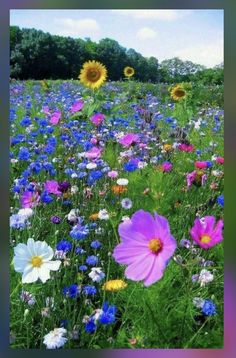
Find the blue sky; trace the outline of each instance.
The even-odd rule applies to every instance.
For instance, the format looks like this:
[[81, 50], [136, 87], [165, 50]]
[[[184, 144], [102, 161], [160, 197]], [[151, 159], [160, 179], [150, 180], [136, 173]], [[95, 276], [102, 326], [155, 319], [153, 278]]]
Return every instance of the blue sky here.
[[88, 37], [97, 42], [101, 39], [107, 37], [115, 39], [123, 46], [127, 48], [133, 48], [146, 57], [154, 56], [160, 61], [177, 56], [184, 60], [190, 60], [208, 67], [212, 67], [223, 62], [223, 40], [224, 36], [223, 23], [223, 10], [25, 10], [11, 10], [10, 15], [10, 24], [26, 28], [34, 28], [58, 35], [84, 38]]

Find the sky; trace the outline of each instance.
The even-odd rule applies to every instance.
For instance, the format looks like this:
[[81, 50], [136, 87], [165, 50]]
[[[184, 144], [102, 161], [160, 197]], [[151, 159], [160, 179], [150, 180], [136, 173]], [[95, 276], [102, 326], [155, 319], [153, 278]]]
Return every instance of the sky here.
[[118, 41], [120, 45], [126, 48], [132, 48], [146, 57], [155, 56], [159, 62], [165, 59], [176, 57], [206, 66], [207, 67], [212, 67], [223, 62], [224, 42], [224, 37], [223, 10], [106, 10], [22, 10], [11, 10], [10, 15], [10, 24], [18, 26], [21, 28], [36, 28], [52, 34], [77, 38], [84, 38], [89, 37], [94, 41], [98, 42], [100, 39], [108, 37]]

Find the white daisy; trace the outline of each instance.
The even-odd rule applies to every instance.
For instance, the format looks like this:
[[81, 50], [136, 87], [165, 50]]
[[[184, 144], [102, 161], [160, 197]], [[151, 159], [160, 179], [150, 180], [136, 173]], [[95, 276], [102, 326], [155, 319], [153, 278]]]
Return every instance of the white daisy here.
[[14, 255], [13, 261], [14, 267], [16, 272], [22, 273], [22, 283], [29, 283], [36, 282], [39, 278], [44, 284], [50, 277], [50, 270], [56, 271], [60, 268], [61, 261], [50, 261], [53, 257], [53, 249], [44, 241], [35, 241], [30, 237], [27, 242], [27, 245], [22, 243], [18, 244], [14, 249]]
[[56, 328], [52, 331], [51, 331], [46, 335], [44, 337], [43, 343], [45, 344], [47, 349], [54, 349], [62, 347], [67, 341], [68, 340], [65, 336], [67, 332], [67, 330], [63, 328]]

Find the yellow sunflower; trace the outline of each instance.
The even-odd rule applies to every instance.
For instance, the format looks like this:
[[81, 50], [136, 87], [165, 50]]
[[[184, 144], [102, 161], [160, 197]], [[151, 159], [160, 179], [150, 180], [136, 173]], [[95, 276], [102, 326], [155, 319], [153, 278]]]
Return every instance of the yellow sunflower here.
[[130, 77], [132, 77], [133, 76], [135, 72], [134, 68], [128, 66], [124, 68], [124, 75], [129, 78]]
[[119, 279], [115, 279], [117, 280], [112, 280], [105, 282], [103, 286], [102, 285], [103, 290], [108, 291], [118, 291], [125, 288], [126, 286], [127, 288], [127, 282], [126, 284], [123, 280]]
[[186, 96], [186, 92], [184, 88], [180, 85], [176, 85], [176, 86], [172, 88], [170, 93], [172, 98], [177, 101], [184, 99]]
[[80, 72], [79, 78], [81, 82], [84, 85], [92, 89], [95, 89], [100, 87], [106, 79], [107, 77], [107, 71], [106, 67], [102, 64], [98, 62], [93, 60], [94, 61], [89, 61], [84, 63], [82, 68]]

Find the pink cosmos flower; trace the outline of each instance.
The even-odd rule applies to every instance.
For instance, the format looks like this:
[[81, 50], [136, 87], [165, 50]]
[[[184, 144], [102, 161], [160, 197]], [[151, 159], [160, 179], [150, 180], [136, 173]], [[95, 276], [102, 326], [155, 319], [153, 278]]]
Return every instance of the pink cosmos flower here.
[[71, 108], [71, 112], [74, 113], [78, 112], [79, 111], [83, 108], [84, 104], [85, 103], [81, 100], [75, 102], [74, 103]]
[[97, 126], [98, 126], [104, 121], [105, 117], [105, 115], [101, 113], [97, 113], [93, 115], [90, 119], [93, 124]]
[[97, 144], [97, 138], [93, 137], [92, 137], [90, 141], [92, 144]]
[[45, 189], [48, 193], [54, 194], [59, 196], [60, 195], [63, 193], [60, 191], [59, 190], [59, 185], [57, 181], [53, 180], [49, 180], [47, 181], [46, 181], [44, 185]]
[[22, 208], [32, 208], [38, 205], [40, 198], [37, 192], [26, 191], [21, 195], [20, 200]]
[[162, 164], [162, 168], [164, 172], [167, 172], [171, 171], [171, 170], [173, 166], [170, 162], [165, 162]]
[[108, 177], [112, 178], [116, 178], [118, 176], [118, 172], [114, 170], [113, 170], [111, 171], [110, 171], [107, 173]]
[[100, 157], [101, 157], [101, 149], [100, 149], [97, 147], [92, 147], [90, 150], [85, 153], [85, 157], [89, 159], [96, 159]]
[[196, 161], [195, 163], [195, 167], [199, 169], [204, 169], [208, 167], [207, 162], [205, 161]]
[[204, 249], [207, 249], [214, 246], [219, 243], [223, 240], [222, 231], [223, 226], [224, 224], [223, 220], [219, 220], [215, 226], [215, 221], [216, 221], [214, 216], [207, 216], [201, 219], [197, 219], [194, 221], [194, 225], [190, 231], [192, 238], [198, 245]]
[[125, 147], [129, 147], [132, 144], [136, 143], [140, 141], [139, 136], [139, 135], [133, 133], [129, 133], [125, 135], [121, 138], [120, 137], [119, 143]]
[[186, 152], [193, 152], [195, 148], [194, 147], [193, 145], [189, 144], [190, 145], [183, 143], [179, 145], [178, 148], [180, 150]]
[[220, 164], [224, 164], [224, 158], [222, 157], [217, 157], [216, 160], [217, 163]]
[[50, 111], [48, 106], [44, 106], [42, 110], [42, 112], [48, 115], [50, 115]]
[[140, 210], [133, 214], [130, 220], [126, 220], [120, 224], [118, 229], [122, 242], [114, 248], [113, 256], [118, 263], [128, 265], [125, 271], [125, 276], [130, 279], [136, 281], [144, 280], [144, 285], [149, 286], [162, 278], [166, 267], [177, 246], [176, 241], [170, 232], [169, 225], [167, 219], [155, 213], [154, 217], [148, 212]]
[[206, 174], [198, 175], [200, 174], [196, 171], [194, 171], [192, 172], [187, 174], [186, 178], [187, 182], [187, 187], [190, 188], [194, 182], [195, 184], [196, 182], [196, 185], [198, 180], [200, 184], [201, 183], [202, 187], [204, 185], [207, 179], [207, 175]]
[[49, 122], [53, 125], [57, 125], [61, 117], [61, 113], [60, 111], [56, 111], [53, 113], [52, 114]]

